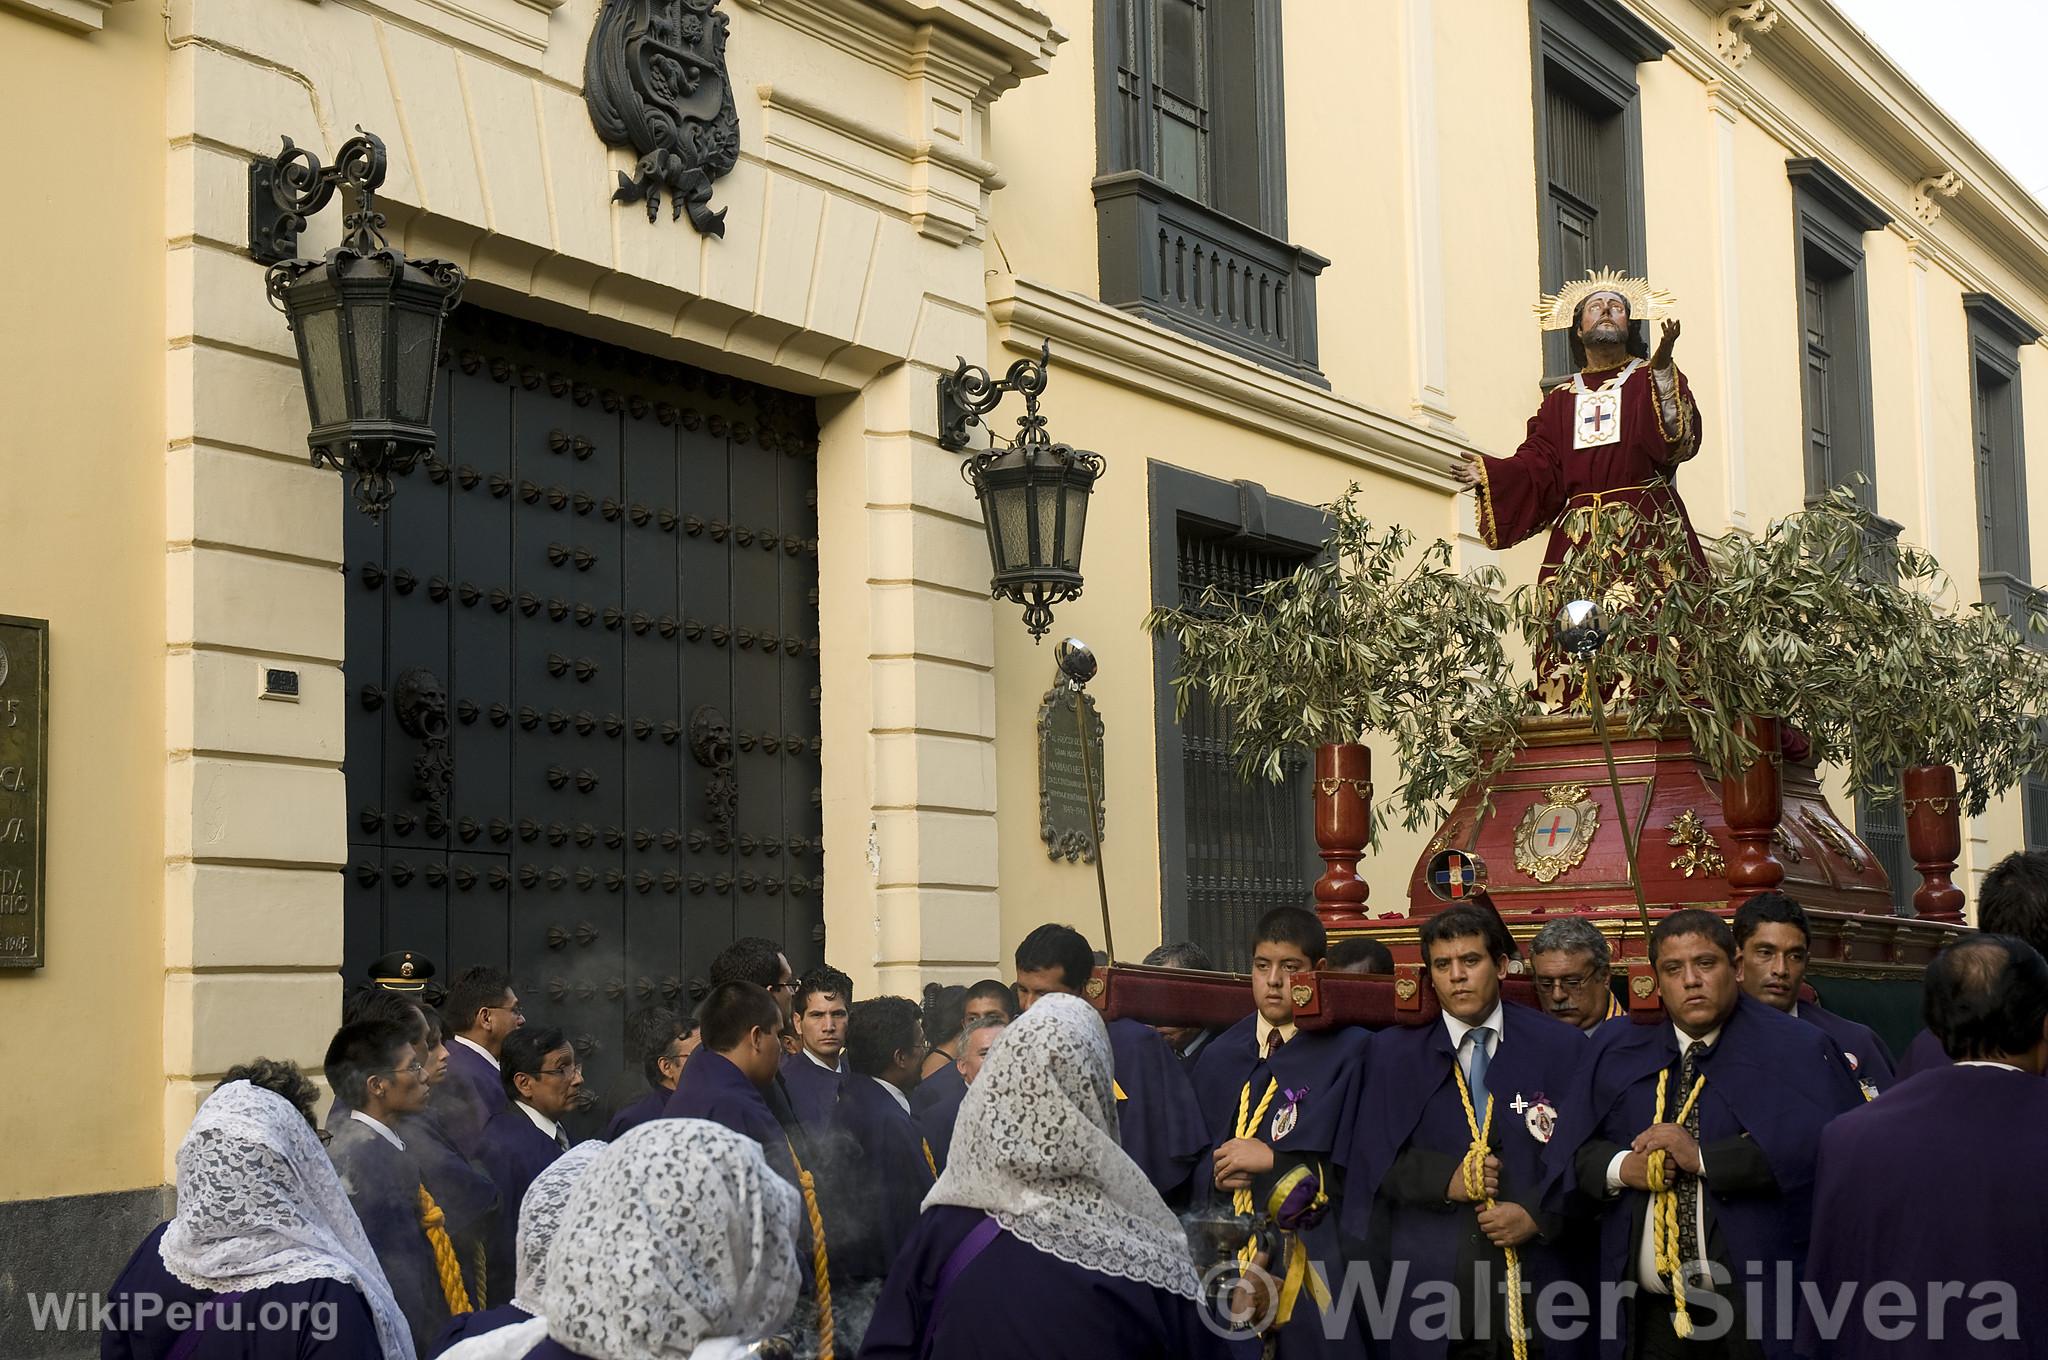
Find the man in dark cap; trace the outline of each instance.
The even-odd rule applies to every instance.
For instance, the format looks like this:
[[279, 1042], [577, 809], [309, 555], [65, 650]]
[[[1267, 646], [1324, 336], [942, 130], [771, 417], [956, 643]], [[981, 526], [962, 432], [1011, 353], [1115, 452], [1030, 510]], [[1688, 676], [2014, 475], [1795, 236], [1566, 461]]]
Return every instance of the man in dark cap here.
[[366, 971], [371, 984], [382, 989], [406, 995], [424, 1006], [438, 1007], [446, 996], [445, 989], [434, 980], [437, 972], [436, 965], [428, 956], [411, 950], [394, 950], [371, 962]]
[[1901, 1082], [1879, 1099], [1832, 1122], [1821, 1136], [1807, 1281], [1819, 1300], [1803, 1312], [1802, 1353], [1828, 1360], [1939, 1360], [1964, 1354], [1975, 1360], [2016, 1360], [2048, 1354], [2048, 1261], [2038, 1239], [2048, 1216], [2048, 1183], [2029, 1169], [2048, 1116], [2048, 961], [2018, 937], [1994, 934], [1967, 938], [1945, 948], [1925, 973], [1924, 1018], [1950, 1061]]

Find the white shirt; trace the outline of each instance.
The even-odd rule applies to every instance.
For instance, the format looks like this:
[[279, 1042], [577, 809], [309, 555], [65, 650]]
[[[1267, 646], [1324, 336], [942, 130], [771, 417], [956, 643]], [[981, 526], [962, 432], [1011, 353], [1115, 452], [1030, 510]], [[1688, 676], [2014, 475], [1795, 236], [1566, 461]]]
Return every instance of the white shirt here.
[[889, 1093], [906, 1114], [911, 1114], [911, 1107], [908, 1097], [894, 1084], [878, 1077], [870, 1077], [876, 1083]]
[[533, 1122], [536, 1127], [552, 1141], [560, 1142], [560, 1125], [523, 1101], [513, 1101], [514, 1108], [520, 1110]]
[[837, 1066], [830, 1065], [825, 1062], [806, 1047], [801, 1049], [804, 1056], [820, 1069], [842, 1075], [846, 1070], [843, 1053]]
[[456, 1035], [451, 1037], [453, 1042], [462, 1044], [487, 1060], [494, 1070], [501, 1070], [499, 1059], [482, 1046], [461, 1035]]
[[[1653, 1196], [1646, 1211], [1636, 1265], [1637, 1281], [1646, 1291], [1662, 1295], [1670, 1294], [1668, 1283], [1657, 1271], [1654, 1234], [1655, 1200]], [[1681, 1252], [1698, 1251], [1703, 1258], [1708, 1230], [1708, 1217], [1704, 1193], [1707, 1171], [1702, 1147], [1700, 1160], [1701, 1166], [1694, 1189], [1700, 1238], [1698, 1243], [1680, 1243]], [[1625, 1188], [1620, 1175], [1622, 1163], [1629, 1154], [1626, 1149], [1612, 1158], [1607, 1169], [1607, 1190], [1610, 1198]], [[1688, 1035], [1674, 1023], [1672, 1028], [1681, 1056], [1693, 1042], [1703, 1042], [1710, 1048], [1719, 1040], [1720, 1026], [1697, 1039]], [[1676, 1115], [1688, 1093], [1666, 1090], [1666, 1122], [1677, 1122]], [[1676, 1170], [1675, 1163], [1667, 1156], [1667, 1177]]]
[[1981, 1067], [2002, 1069], [2028, 1076], [2023, 1070], [2012, 1064], [1989, 1060], [1959, 1060], [1951, 1064], [1957, 1067]]
[[1491, 1013], [1475, 1025], [1458, 1019], [1446, 1011], [1442, 1014], [1455, 1053], [1462, 1064], [1466, 1036], [1475, 1029], [1481, 1031], [1483, 1036], [1478, 1042], [1485, 1044], [1488, 1060], [1495, 1056], [1504, 1037], [1504, 1018], [1503, 1003], [1497, 1002]]
[[1275, 1027], [1261, 1015], [1256, 1015], [1255, 1032], [1258, 1052], [1262, 1055], [1267, 1052], [1271, 1035], [1278, 1032], [1282, 1044], [1292, 1041], [1297, 1032], [1297, 1026], [1292, 1020], [1285, 1026]]
[[383, 1123], [359, 1110], [351, 1109], [349, 1117], [353, 1120], [359, 1121], [373, 1129], [378, 1135], [398, 1149], [404, 1152], [406, 1144], [389, 1128]]

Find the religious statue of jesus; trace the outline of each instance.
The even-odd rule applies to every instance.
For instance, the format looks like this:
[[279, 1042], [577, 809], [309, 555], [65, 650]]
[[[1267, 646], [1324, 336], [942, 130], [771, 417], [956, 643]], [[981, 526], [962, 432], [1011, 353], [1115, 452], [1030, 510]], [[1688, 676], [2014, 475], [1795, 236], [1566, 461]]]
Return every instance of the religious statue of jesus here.
[[[1580, 371], [1545, 396], [1516, 452], [1506, 459], [1466, 453], [1454, 474], [1477, 495], [1480, 534], [1490, 548], [1506, 548], [1550, 527], [1542, 577], [1557, 572], [1574, 540], [1570, 511], [1589, 506], [1597, 516], [1611, 507], [1629, 507], [1644, 527], [1674, 516], [1682, 527], [1689, 556], [1702, 572], [1706, 562], [1674, 484], [1677, 466], [1696, 455], [1701, 443], [1700, 415], [1687, 382], [1672, 360], [1681, 323], [1664, 315], [1676, 299], [1643, 280], [1605, 269], [1568, 284], [1535, 306], [1542, 330], [1570, 329], [1571, 349]], [[1538, 686], [1547, 708], [1560, 708], [1578, 692], [1560, 673], [1548, 673]], [[1641, 336], [1648, 321], [1663, 318], [1654, 355]], [[1539, 658], [1539, 673], [1555, 671]]]

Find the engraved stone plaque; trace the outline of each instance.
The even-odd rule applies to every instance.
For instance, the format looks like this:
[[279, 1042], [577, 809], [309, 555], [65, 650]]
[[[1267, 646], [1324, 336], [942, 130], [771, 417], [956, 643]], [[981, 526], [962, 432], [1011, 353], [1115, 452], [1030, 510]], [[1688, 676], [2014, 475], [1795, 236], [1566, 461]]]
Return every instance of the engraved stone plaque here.
[[48, 764], [48, 621], [0, 615], [0, 968], [36, 968], [44, 965], [46, 776]]
[[[1102, 767], [1104, 727], [1092, 697], [1082, 693], [1079, 700], [1087, 731], [1086, 769], [1083, 764], [1082, 722], [1076, 718], [1075, 689], [1063, 679], [1044, 695], [1038, 715], [1041, 836], [1048, 847], [1048, 858], [1092, 863], [1095, 857], [1088, 833], [1088, 780], [1092, 778], [1098, 812], [1102, 809]], [[1097, 822], [1097, 839], [1105, 838], [1106, 813]]]

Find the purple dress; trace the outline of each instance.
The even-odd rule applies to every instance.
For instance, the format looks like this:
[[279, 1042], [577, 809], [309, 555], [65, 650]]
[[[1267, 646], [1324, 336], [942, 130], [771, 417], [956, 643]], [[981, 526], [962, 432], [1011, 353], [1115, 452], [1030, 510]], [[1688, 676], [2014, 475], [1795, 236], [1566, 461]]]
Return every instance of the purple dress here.
[[1219, 1360], [1242, 1353], [1208, 1329], [1192, 1302], [1152, 1286], [1085, 1269], [1037, 1250], [1004, 1230], [952, 1280], [933, 1328], [938, 1279], [957, 1245], [986, 1217], [980, 1211], [956, 1206], [936, 1206], [923, 1214], [887, 1277], [858, 1360], [917, 1360], [923, 1356], [988, 1360]]
[[[178, 1306], [181, 1313], [214, 1300], [201, 1328], [205, 1335], [189, 1352], [190, 1360], [383, 1360], [373, 1315], [362, 1294], [352, 1285], [330, 1278], [274, 1285], [238, 1294], [214, 1294], [194, 1289], [171, 1275], [162, 1262], [159, 1246], [168, 1224], [161, 1224], [146, 1236], [105, 1296], [122, 1325], [100, 1332], [100, 1360], [164, 1360], [187, 1329], [170, 1326], [168, 1308]], [[295, 1315], [307, 1325], [288, 1325]], [[268, 1318], [286, 1325], [264, 1325]]]
[[[1847, 1286], [1856, 1286], [1839, 1335], [1826, 1336], [1812, 1307], [1802, 1310], [1800, 1354], [1829, 1360], [2016, 1360], [2048, 1354], [2048, 1260], [2039, 1240], [2048, 1216], [2048, 1189], [2029, 1165], [2048, 1123], [2048, 1081], [2004, 1068], [1949, 1065], [1901, 1081], [1881, 1098], [1832, 1122], [1821, 1136], [1807, 1279], [1825, 1305], [1833, 1306]], [[1898, 1282], [1914, 1300], [1913, 1327], [1899, 1340], [1872, 1337], [1865, 1301], [1879, 1282]], [[2016, 1336], [1972, 1337], [1971, 1315], [1989, 1307], [1986, 1281], [2010, 1284], [2017, 1306], [2010, 1316]], [[1959, 1281], [1938, 1303], [1934, 1285]], [[1878, 1313], [1878, 1326], [1898, 1320]]]

